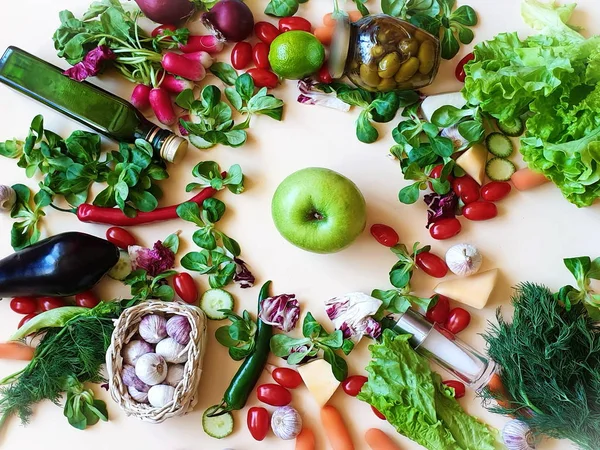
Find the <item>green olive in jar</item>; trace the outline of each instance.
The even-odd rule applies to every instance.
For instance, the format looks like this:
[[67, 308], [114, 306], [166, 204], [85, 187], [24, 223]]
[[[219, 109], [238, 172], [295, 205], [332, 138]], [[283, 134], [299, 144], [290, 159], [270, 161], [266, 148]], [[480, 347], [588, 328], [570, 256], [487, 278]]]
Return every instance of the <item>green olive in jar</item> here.
[[382, 56], [385, 52], [385, 50], [383, 46], [379, 45], [376, 45], [372, 47], [370, 52], [372, 57], [377, 58]]
[[363, 82], [368, 86], [373, 87], [377, 87], [381, 80], [380, 76], [378, 74], [377, 69], [373, 68], [366, 64], [362, 64], [359, 71], [360, 77]]
[[400, 51], [404, 54], [408, 56], [414, 56], [417, 54], [419, 47], [419, 42], [413, 38], [404, 39], [399, 42], [398, 47]]
[[397, 83], [404, 82], [408, 80], [419, 70], [420, 64], [418, 57], [411, 57], [403, 64], [401, 66], [396, 74], [394, 78]]
[[399, 55], [395, 52], [391, 52], [381, 59], [378, 65], [378, 75], [382, 78], [393, 78], [396, 73], [400, 67], [402, 62]]
[[395, 78], [383, 78], [379, 84], [377, 86], [377, 90], [380, 92], [389, 92], [395, 90], [397, 86], [397, 84], [394, 79]]
[[432, 70], [435, 63], [436, 51], [434, 45], [431, 41], [424, 41], [421, 45], [419, 49], [417, 57], [420, 63], [419, 72], [423, 74], [428, 74]]

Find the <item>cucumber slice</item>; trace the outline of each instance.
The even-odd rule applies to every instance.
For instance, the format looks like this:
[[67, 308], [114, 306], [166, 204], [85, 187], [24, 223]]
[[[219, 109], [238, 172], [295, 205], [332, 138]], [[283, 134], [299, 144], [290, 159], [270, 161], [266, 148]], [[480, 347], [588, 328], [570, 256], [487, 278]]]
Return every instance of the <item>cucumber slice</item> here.
[[202, 425], [205, 433], [214, 438], [221, 439], [230, 435], [233, 431], [234, 422], [232, 414], [230, 412], [226, 412], [221, 415], [210, 417], [207, 415], [216, 410], [219, 406], [212, 406], [205, 411], [202, 418]]
[[508, 136], [515, 137], [520, 136], [524, 131], [524, 123], [522, 119], [516, 118], [517, 119], [512, 119], [505, 121], [497, 121], [497, 125], [499, 130], [503, 133]]
[[495, 132], [488, 135], [486, 139], [486, 147], [488, 148], [489, 152], [498, 157], [505, 158], [511, 156], [514, 151], [513, 145], [510, 139], [506, 135], [499, 133]]
[[506, 181], [510, 180], [511, 176], [515, 173], [516, 169], [515, 165], [509, 160], [499, 157], [495, 157], [488, 161], [486, 165], [486, 174], [491, 180], [496, 181]]
[[132, 271], [131, 259], [127, 251], [121, 250], [118, 262], [110, 270], [107, 274], [110, 277], [116, 280], [123, 281]]
[[228, 292], [222, 289], [210, 289], [203, 294], [200, 303], [200, 307], [206, 314], [209, 319], [214, 320], [224, 320], [226, 317], [220, 310], [224, 309], [233, 310], [234, 306], [234, 299]]

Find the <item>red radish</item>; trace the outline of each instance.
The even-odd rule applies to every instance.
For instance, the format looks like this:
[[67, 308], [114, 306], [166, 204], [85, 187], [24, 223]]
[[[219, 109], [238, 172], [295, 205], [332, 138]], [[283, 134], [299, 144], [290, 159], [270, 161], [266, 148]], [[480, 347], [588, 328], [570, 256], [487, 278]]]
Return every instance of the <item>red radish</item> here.
[[137, 84], [134, 89], [131, 95], [131, 102], [137, 109], [142, 110], [148, 109], [150, 107], [149, 96], [151, 89], [150, 87], [143, 84]]
[[208, 52], [204, 51], [196, 51], [198, 52], [184, 53], [182, 56], [192, 61], [198, 62], [206, 69], [210, 68], [215, 60], [212, 57]]
[[259, 42], [255, 44], [253, 51], [253, 60], [256, 67], [260, 69], [271, 69], [268, 57], [269, 53], [269, 45], [263, 42]]
[[175, 25], [167, 24], [163, 24], [158, 26], [152, 30], [151, 35], [153, 37], [157, 37], [163, 35], [166, 30], [168, 30], [174, 32], [178, 29]]
[[252, 33], [254, 22], [254, 17], [249, 7], [242, 0], [220, 0], [206, 13], [202, 17], [202, 23], [208, 28], [215, 31], [218, 36], [222, 36], [226, 40], [232, 42], [237, 42], [242, 41], [249, 37]]
[[281, 33], [294, 30], [298, 30], [305, 31], [310, 33], [312, 28], [311, 23], [307, 20], [301, 17], [294, 16], [292, 17], [285, 17], [279, 20], [278, 28]]
[[200, 63], [189, 60], [181, 55], [172, 52], [168, 52], [163, 55], [161, 64], [164, 69], [172, 74], [177, 75], [192, 81], [201, 81], [206, 75], [206, 70]]
[[279, 82], [279, 78], [274, 73], [270, 71], [265, 69], [251, 69], [246, 72], [251, 76], [256, 86], [259, 87], [275, 88]]
[[149, 97], [152, 108], [158, 120], [165, 125], [171, 126], [176, 123], [177, 119], [169, 93], [165, 89], [159, 88], [154, 88], [150, 93]]
[[257, 38], [266, 44], [270, 45], [273, 41], [281, 32], [272, 24], [268, 22], [260, 21], [262, 22], [257, 22], [254, 26], [254, 32]]
[[172, 94], [178, 94], [187, 89], [194, 89], [194, 84], [192, 81], [181, 78], [176, 77], [171, 74], [164, 74], [160, 86], [167, 91]]
[[191, 53], [200, 51], [204, 51], [212, 54], [220, 52], [224, 48], [224, 43], [216, 37], [212, 35], [190, 35], [188, 39], [186, 44], [179, 44], [179, 48], [182, 52], [187, 53]]
[[195, 10], [194, 3], [188, 0], [135, 0], [139, 7], [147, 18], [158, 23], [165, 23], [174, 24], [179, 23], [193, 14]]
[[235, 69], [240, 70], [244, 69], [251, 63], [252, 59], [252, 47], [250, 43], [243, 41], [237, 43], [233, 48], [231, 54], [231, 61], [232, 65]]
[[190, 121], [190, 117], [189, 114], [185, 114], [179, 118], [178, 125], [180, 133], [183, 136], [188, 136], [189, 134], [189, 132], [185, 129], [181, 123], [181, 120], [188, 122]]

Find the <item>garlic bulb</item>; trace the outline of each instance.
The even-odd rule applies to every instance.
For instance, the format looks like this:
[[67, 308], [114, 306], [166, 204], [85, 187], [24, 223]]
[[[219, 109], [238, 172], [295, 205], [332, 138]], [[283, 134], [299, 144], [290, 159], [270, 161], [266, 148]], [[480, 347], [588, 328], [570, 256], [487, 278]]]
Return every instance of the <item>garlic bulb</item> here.
[[134, 400], [137, 402], [142, 403], [147, 403], [148, 401], [148, 393], [139, 391], [132, 386], [129, 386], [128, 389], [129, 394], [132, 398]]
[[183, 363], [187, 361], [188, 357], [187, 351], [186, 347], [178, 343], [172, 338], [166, 338], [159, 342], [156, 346], [156, 353], [164, 358], [167, 362], [177, 364]]
[[131, 365], [124, 365], [122, 372], [122, 378], [124, 385], [128, 387], [132, 387], [141, 392], [148, 392], [150, 386], [149, 386], [139, 379], [135, 372], [135, 368]]
[[477, 248], [469, 244], [458, 244], [449, 248], [445, 256], [445, 260], [448, 267], [454, 274], [461, 276], [469, 276], [478, 272], [482, 264], [482, 257]]
[[151, 387], [148, 393], [148, 401], [150, 405], [157, 408], [161, 408], [165, 406], [174, 400], [175, 389], [171, 386], [160, 384]]
[[302, 420], [297, 410], [290, 406], [285, 406], [276, 409], [273, 413], [271, 419], [271, 428], [276, 436], [283, 440], [290, 440], [295, 439], [302, 429]]
[[140, 340], [133, 340], [126, 344], [121, 353], [123, 358], [124, 363], [130, 365], [135, 365], [140, 356], [144, 354], [153, 352], [153, 347], [148, 343], [144, 341]]
[[166, 324], [166, 329], [167, 335], [174, 339], [178, 343], [185, 346], [189, 343], [190, 338], [191, 326], [189, 321], [185, 316], [175, 315], [168, 320]]
[[4, 185], [0, 185], [0, 211], [10, 212], [12, 208], [15, 203], [17, 198], [15, 190], [12, 187]]
[[536, 439], [530, 427], [524, 422], [517, 419], [513, 419], [505, 424], [502, 432], [503, 442], [508, 450], [528, 450], [536, 448]]
[[454, 148], [461, 150], [467, 148], [469, 144], [469, 141], [463, 137], [460, 133], [457, 125], [456, 125], [442, 129], [440, 135], [447, 138], [451, 140]]
[[163, 382], [167, 375], [168, 366], [164, 358], [156, 353], [148, 353], [139, 357], [135, 366], [135, 374], [141, 381], [151, 386], [156, 385]]
[[165, 380], [165, 383], [171, 386], [175, 387], [183, 380], [184, 372], [184, 366], [181, 364], [170, 364], [168, 368], [167, 376]]
[[146, 342], [154, 344], [159, 342], [167, 336], [166, 329], [166, 319], [161, 316], [153, 314], [144, 316], [141, 320], [138, 331], [140, 335]]

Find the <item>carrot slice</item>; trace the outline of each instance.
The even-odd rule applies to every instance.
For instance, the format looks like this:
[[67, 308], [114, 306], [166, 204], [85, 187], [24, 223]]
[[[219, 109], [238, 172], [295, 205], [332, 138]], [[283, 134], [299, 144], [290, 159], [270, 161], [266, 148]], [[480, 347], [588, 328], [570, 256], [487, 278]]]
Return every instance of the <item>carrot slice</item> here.
[[385, 433], [381, 429], [372, 428], [367, 430], [365, 434], [365, 440], [372, 450], [401, 450], [391, 438]]
[[348, 430], [341, 415], [337, 409], [330, 405], [326, 405], [321, 410], [321, 419], [329, 441], [333, 449], [334, 450], [354, 450], [355, 448]]
[[11, 342], [7, 343], [0, 343], [0, 359], [7, 359], [28, 361], [32, 360], [34, 355], [35, 349], [26, 345], [16, 342]]
[[300, 433], [296, 438], [295, 450], [315, 450], [315, 437], [313, 431], [309, 428], [304, 427]]
[[314, 33], [315, 36], [322, 44], [327, 46], [330, 45], [332, 40], [335, 29], [334, 27], [328, 27], [324, 26], [315, 28]]
[[517, 171], [511, 176], [511, 181], [517, 190], [522, 191], [534, 188], [543, 184], [549, 181], [543, 174], [533, 171], [528, 168], [524, 168]]

